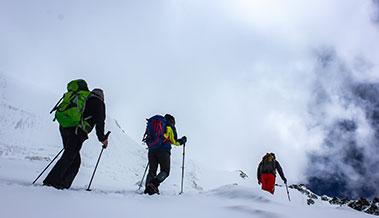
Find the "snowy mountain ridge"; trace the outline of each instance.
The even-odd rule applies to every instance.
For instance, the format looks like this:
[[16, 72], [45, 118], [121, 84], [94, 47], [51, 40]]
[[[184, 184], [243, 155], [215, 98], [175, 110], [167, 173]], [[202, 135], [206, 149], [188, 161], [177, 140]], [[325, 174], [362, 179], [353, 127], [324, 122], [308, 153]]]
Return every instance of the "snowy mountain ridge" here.
[[[0, 184], [2, 212], [7, 217], [44, 217], [42, 210], [49, 214], [54, 213], [54, 217], [66, 217], [66, 213], [55, 213], [63, 210], [60, 205], [65, 205], [75, 212], [72, 217], [90, 216], [95, 218], [107, 216], [116, 217], [145, 217], [153, 215], [159, 217], [223, 217], [285, 217], [304, 216], [309, 217], [310, 213], [317, 217], [366, 217], [365, 213], [357, 212], [346, 206], [336, 207], [329, 204], [317, 203], [312, 207], [306, 206], [309, 198], [297, 191], [290, 190], [292, 201], [288, 202], [284, 187], [277, 187], [276, 194], [272, 195], [261, 191], [254, 178], [250, 178], [242, 171], [227, 172], [208, 169], [192, 160], [190, 151], [186, 160], [184, 187], [185, 193], [178, 196], [180, 188], [182, 148], [172, 148], [171, 175], [160, 187], [161, 195], [157, 196], [139, 195], [143, 190], [137, 190], [147, 163], [147, 151], [143, 145], [137, 143], [128, 136], [117, 121], [108, 117], [105, 129], [112, 131], [108, 148], [104, 152], [92, 185], [93, 191], [89, 192], [84, 191], [87, 186], [95, 165], [96, 160], [101, 150], [101, 146], [94, 133], [90, 134], [90, 139], [85, 142], [81, 152], [82, 158], [82, 165], [71, 190], [62, 191], [47, 187], [30, 185], [33, 180], [58, 152], [62, 148], [57, 123], [53, 122], [46, 111], [32, 111], [23, 106], [22, 102], [0, 96]], [[15, 88], [8, 84], [0, 88], [2, 93], [15, 92]], [[40, 93], [30, 88], [23, 98], [32, 98]], [[36, 183], [40, 184], [46, 174]]]

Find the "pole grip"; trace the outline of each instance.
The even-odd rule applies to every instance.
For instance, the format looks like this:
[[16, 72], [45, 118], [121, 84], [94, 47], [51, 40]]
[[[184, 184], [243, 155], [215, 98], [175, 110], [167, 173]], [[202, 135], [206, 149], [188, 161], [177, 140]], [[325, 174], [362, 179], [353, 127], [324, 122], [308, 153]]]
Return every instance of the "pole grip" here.
[[111, 131], [108, 131], [105, 135], [105, 136], [108, 140], [109, 134], [110, 136]]

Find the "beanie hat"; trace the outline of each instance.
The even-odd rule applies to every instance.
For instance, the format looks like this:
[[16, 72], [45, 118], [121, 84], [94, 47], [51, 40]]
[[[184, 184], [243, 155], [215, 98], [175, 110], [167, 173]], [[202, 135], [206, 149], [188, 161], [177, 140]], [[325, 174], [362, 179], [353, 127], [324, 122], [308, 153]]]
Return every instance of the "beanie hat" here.
[[175, 119], [172, 115], [168, 114], [167, 114], [163, 117], [170, 122], [174, 125], [175, 125]]
[[102, 101], [104, 102], [104, 93], [102, 89], [96, 88], [91, 91], [91, 92], [94, 96], [98, 98]]

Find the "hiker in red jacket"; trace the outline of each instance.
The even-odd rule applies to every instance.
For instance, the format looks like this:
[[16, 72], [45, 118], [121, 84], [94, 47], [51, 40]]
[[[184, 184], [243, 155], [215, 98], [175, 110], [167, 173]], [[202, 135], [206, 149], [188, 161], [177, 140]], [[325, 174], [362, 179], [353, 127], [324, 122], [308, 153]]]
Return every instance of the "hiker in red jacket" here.
[[287, 184], [287, 180], [284, 175], [282, 168], [279, 163], [276, 159], [274, 153], [267, 153], [262, 159], [262, 160], [259, 165], [257, 170], [257, 174], [258, 184], [263, 186], [262, 187], [262, 191], [263, 190], [267, 191], [274, 195], [275, 185], [276, 172], [277, 170], [284, 183]]

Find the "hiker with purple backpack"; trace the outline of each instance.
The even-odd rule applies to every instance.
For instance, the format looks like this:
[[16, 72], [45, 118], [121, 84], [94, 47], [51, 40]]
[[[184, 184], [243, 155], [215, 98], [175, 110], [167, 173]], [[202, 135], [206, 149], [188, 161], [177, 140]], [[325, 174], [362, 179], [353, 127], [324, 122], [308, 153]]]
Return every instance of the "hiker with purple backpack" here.
[[[170, 165], [171, 145], [179, 146], [184, 145], [187, 141], [186, 135], [179, 139], [177, 138], [177, 134], [175, 126], [175, 119], [171, 114], [167, 114], [164, 116], [158, 115], [154, 116], [147, 120], [147, 125], [143, 140], [147, 145], [149, 150], [148, 153], [148, 159], [149, 171], [146, 180], [145, 189], [144, 193], [151, 195], [155, 194], [159, 194], [159, 185], [169, 176], [170, 172]], [[160, 171], [157, 175], [158, 165], [160, 167]]]

